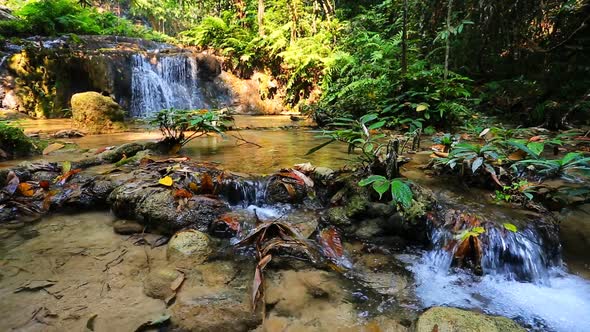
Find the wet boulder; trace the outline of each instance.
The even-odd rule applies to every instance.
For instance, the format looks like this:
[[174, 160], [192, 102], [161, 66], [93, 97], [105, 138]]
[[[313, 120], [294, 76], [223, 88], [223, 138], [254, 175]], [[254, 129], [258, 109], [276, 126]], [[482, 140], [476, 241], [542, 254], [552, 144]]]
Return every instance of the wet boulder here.
[[216, 220], [229, 209], [225, 203], [218, 199], [205, 196], [194, 196], [182, 202], [174, 197], [173, 190], [160, 186], [153, 186], [157, 179], [146, 182], [130, 182], [118, 187], [110, 194], [108, 201], [115, 215], [120, 218], [134, 219], [154, 230], [170, 235], [184, 228], [192, 228], [207, 232], [211, 223]]
[[212, 243], [208, 235], [202, 232], [195, 230], [185, 230], [175, 234], [169, 241], [166, 254], [168, 261], [181, 268], [189, 269], [201, 264], [207, 260], [212, 253]]
[[122, 235], [128, 235], [140, 233], [143, 231], [144, 227], [140, 224], [134, 221], [119, 219], [120, 220], [116, 220], [113, 224], [113, 229], [115, 233]]
[[445, 332], [460, 332], [464, 331], [483, 332], [524, 332], [526, 330], [510, 319], [505, 317], [495, 316], [491, 316], [475, 312], [455, 308], [437, 307], [433, 307], [422, 314], [419, 318], [416, 325], [416, 332], [430, 332], [434, 331]]
[[86, 92], [74, 94], [71, 99], [72, 115], [74, 125], [82, 129], [91, 134], [96, 134], [114, 132], [123, 130], [125, 126], [123, 122], [125, 113], [121, 106], [116, 103], [113, 99], [96, 92]]

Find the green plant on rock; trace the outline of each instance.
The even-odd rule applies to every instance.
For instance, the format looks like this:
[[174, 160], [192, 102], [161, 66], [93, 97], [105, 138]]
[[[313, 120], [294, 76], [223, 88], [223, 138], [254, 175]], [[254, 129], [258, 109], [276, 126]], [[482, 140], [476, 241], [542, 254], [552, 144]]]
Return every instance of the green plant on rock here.
[[439, 158], [437, 162], [453, 169], [459, 164], [461, 174], [464, 174], [465, 165], [470, 169], [472, 174], [476, 174], [481, 171], [489, 173], [493, 177], [497, 176], [495, 165], [501, 157], [501, 153], [496, 145], [490, 144], [483, 145], [466, 143], [459, 143], [451, 150], [447, 158]]
[[359, 186], [365, 186], [372, 185], [372, 188], [379, 194], [380, 200], [387, 191], [390, 191], [393, 199], [393, 203], [401, 205], [404, 209], [408, 209], [412, 206], [413, 196], [412, 190], [405, 182], [400, 179], [396, 179], [390, 180], [383, 176], [377, 175], [372, 175], [358, 182]]
[[228, 129], [230, 123], [234, 118], [220, 111], [208, 110], [182, 110], [171, 108], [158, 112], [154, 118], [150, 120], [150, 124], [158, 127], [164, 137], [162, 143], [169, 148], [177, 151], [183, 146], [192, 140], [212, 133], [216, 133], [221, 134]]
[[502, 186], [502, 190], [495, 190], [495, 199], [498, 201], [513, 202], [520, 201], [525, 202], [525, 200], [522, 200], [523, 197], [529, 200], [533, 199], [536, 186], [531, 185], [527, 180], [521, 180], [508, 185]]
[[576, 175], [590, 176], [590, 157], [585, 157], [584, 154], [577, 152], [570, 152], [560, 159], [531, 159], [519, 161], [510, 166], [512, 170], [519, 174], [526, 170], [534, 172], [533, 174], [542, 178], [551, 178], [560, 177], [567, 180], [575, 180], [577, 179]]
[[22, 129], [7, 121], [0, 121], [0, 159], [11, 157], [17, 157], [29, 155], [37, 149], [31, 141], [29, 137], [27, 137]]

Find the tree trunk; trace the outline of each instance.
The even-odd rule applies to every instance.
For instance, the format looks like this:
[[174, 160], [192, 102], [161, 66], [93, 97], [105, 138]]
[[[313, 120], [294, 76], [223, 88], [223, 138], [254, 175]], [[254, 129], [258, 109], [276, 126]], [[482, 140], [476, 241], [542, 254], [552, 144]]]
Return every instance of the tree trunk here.
[[407, 57], [408, 48], [407, 45], [407, 28], [408, 4], [408, 0], [404, 0], [403, 6], [403, 15], [402, 38], [402, 45], [401, 66], [402, 76], [407, 74], [407, 66], [408, 68]]
[[258, 23], [258, 28], [259, 36], [261, 36], [261, 37], [265, 35], [264, 26], [264, 21], [265, 7], [264, 0], [258, 0], [258, 17], [257, 15]]
[[445, 54], [444, 75], [444, 80], [446, 81], [448, 77], [449, 68], [450, 48], [451, 23], [452, 14], [452, 10], [453, 0], [449, 0], [448, 5], [447, 13], [446, 26], [448, 34], [446, 39]]

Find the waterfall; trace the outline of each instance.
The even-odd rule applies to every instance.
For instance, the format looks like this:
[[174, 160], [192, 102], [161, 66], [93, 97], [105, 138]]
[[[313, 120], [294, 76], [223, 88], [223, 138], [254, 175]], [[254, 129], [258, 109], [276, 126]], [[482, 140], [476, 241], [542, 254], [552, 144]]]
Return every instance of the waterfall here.
[[208, 108], [199, 87], [198, 71], [196, 59], [185, 54], [158, 57], [157, 63], [151, 63], [148, 57], [135, 53], [132, 57], [132, 93], [130, 114], [135, 117], [143, 118], [152, 116], [161, 110], [166, 108], [189, 109]]

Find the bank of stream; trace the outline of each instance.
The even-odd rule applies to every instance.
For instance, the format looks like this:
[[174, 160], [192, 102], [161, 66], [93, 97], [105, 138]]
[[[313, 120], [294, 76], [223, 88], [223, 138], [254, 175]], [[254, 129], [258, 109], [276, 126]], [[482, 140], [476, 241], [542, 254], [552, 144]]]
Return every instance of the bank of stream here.
[[[565, 247], [563, 256], [547, 258], [545, 244], [537, 242], [535, 231], [524, 227], [514, 234], [487, 233], [486, 240], [509, 249], [510, 259], [499, 256], [505, 252], [500, 249], [483, 252], [483, 276], [451, 266], [451, 254], [436, 241], [448, 235], [435, 229], [429, 232], [430, 247], [407, 245], [397, 237], [382, 237], [368, 216], [354, 235], [343, 238], [345, 272], [287, 257], [277, 258], [265, 271], [266, 318], [262, 320], [250, 314], [251, 308], [241, 298], [249, 292], [256, 263], [249, 252], [233, 251], [230, 244], [239, 240], [213, 240], [214, 253], [203, 263], [189, 268], [171, 262], [162, 236], [141, 228], [124, 235], [113, 233], [113, 225], [121, 219], [106, 211], [73, 211], [45, 216], [38, 222], [2, 227], [0, 253], [0, 306], [5, 318], [0, 321], [0, 330], [62, 331], [66, 330], [121, 331], [146, 330], [168, 326], [171, 316], [178, 330], [205, 330], [209, 329], [279, 331], [404, 331], [416, 328], [416, 319], [424, 309], [434, 306], [459, 307], [512, 318], [527, 329], [535, 331], [590, 331], [590, 288], [588, 263], [580, 236], [588, 240], [588, 207], [584, 206], [564, 215], [560, 235]], [[263, 146], [241, 145], [233, 138], [210, 137], [193, 141], [181, 151], [194, 161], [209, 162], [236, 173], [267, 174], [305, 162], [318, 166], [337, 169], [347, 164], [346, 146], [335, 144], [306, 157], [309, 149], [325, 141], [311, 127], [251, 129], [261, 125], [245, 124], [239, 133], [246, 139]], [[420, 152], [401, 170], [404, 176], [429, 190], [445, 208], [468, 212], [498, 223], [509, 222], [520, 226], [545, 216], [499, 204], [487, 192], [435, 177], [421, 169], [429, 160], [428, 153]], [[302, 225], [301, 232], [311, 234], [321, 227], [323, 212], [318, 207], [274, 203], [243, 198], [230, 204], [229, 209], [243, 220], [283, 221], [292, 225]], [[128, 133], [90, 136], [68, 140], [89, 151], [77, 158], [92, 157], [96, 148], [158, 138], [158, 133], [136, 131]], [[59, 151], [41, 158], [53, 161], [71, 160], [73, 151]], [[172, 299], [167, 288], [178, 280], [182, 285]], [[48, 122], [52, 132], [68, 125]], [[24, 124], [28, 131], [43, 130], [47, 128]], [[270, 119], [274, 126], [289, 117]], [[95, 173], [103, 173], [111, 168], [101, 166]], [[13, 167], [16, 163], [6, 163], [2, 167]]]

